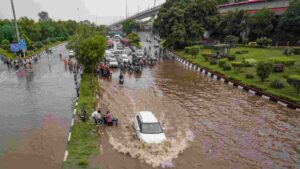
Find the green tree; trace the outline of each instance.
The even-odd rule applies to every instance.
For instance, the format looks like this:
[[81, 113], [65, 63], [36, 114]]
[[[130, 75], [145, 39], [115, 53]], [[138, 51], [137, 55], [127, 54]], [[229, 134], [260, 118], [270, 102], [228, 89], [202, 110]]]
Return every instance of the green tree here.
[[250, 25], [251, 29], [250, 34], [250, 40], [254, 40], [260, 37], [271, 37], [275, 30], [275, 28], [278, 22], [276, 17], [275, 16], [274, 12], [273, 12], [269, 9], [264, 8], [260, 10], [252, 16], [250, 18]]
[[136, 27], [137, 23], [133, 20], [132, 19], [125, 21], [122, 25], [122, 31], [127, 35], [131, 33]]
[[266, 81], [264, 80], [268, 78], [271, 73], [273, 69], [273, 64], [271, 63], [262, 62], [258, 63], [258, 64], [256, 68], [256, 72], [257, 74], [260, 78], [262, 82]]
[[84, 67], [85, 72], [87, 72], [91, 73], [95, 67], [97, 63], [99, 63], [103, 57], [106, 45], [106, 40], [103, 36], [97, 35], [96, 35], [91, 37], [90, 37], [80, 42], [78, 46], [75, 51], [76, 51], [76, 58]]
[[10, 46], [8, 45], [10, 45], [8, 40], [4, 39], [1, 41], [1, 48], [6, 49], [4, 50], [9, 50], [10, 48]]
[[140, 38], [139, 38], [138, 34], [134, 33], [130, 33], [128, 36], [129, 43], [132, 45], [138, 47], [136, 48], [141, 48], [140, 42]]
[[234, 46], [238, 43], [239, 39], [239, 38], [233, 35], [230, 35], [226, 36], [224, 40], [226, 44], [227, 42], [230, 46], [231, 47], [236, 47]]
[[300, 17], [300, 0], [295, 0], [291, 2], [289, 7], [287, 11], [286, 10], [280, 19], [278, 28], [278, 32], [280, 32], [283, 40], [287, 41], [296, 42], [300, 39]]
[[249, 15], [246, 11], [242, 10], [237, 10], [233, 11], [229, 11], [226, 15], [221, 18], [221, 22], [219, 24], [218, 31], [217, 29], [218, 37], [222, 39], [227, 35], [232, 35], [244, 39], [248, 37], [249, 27]]
[[300, 76], [298, 75], [292, 75], [288, 77], [287, 82], [294, 87], [297, 91], [298, 95], [300, 94]]

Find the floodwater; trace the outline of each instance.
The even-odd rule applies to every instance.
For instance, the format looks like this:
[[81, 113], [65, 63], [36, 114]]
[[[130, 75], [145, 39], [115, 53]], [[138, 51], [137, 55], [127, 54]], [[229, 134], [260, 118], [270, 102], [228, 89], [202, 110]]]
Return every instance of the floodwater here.
[[[270, 168], [274, 169], [289, 168], [300, 168], [300, 115], [294, 110], [285, 108], [266, 100], [197, 73], [174, 61], [160, 61], [155, 67], [144, 69], [142, 74], [125, 74], [125, 85], [118, 85], [119, 70], [115, 70], [112, 81], [100, 80], [100, 85], [103, 90], [100, 108], [105, 112], [108, 108], [121, 123], [118, 127], [107, 128], [102, 137], [101, 148], [101, 155], [91, 159], [93, 165], [108, 169], [131, 169], [170, 168], [183, 169], [214, 168], [218, 169], [223, 168], [241, 169], [246, 168]], [[167, 141], [159, 145], [148, 145], [137, 141], [132, 125], [134, 114], [142, 110], [148, 110], [153, 111], [160, 121], [165, 129]]]
[[63, 45], [53, 48], [53, 55], [43, 54], [38, 62], [33, 65], [33, 70], [26, 73], [17, 75], [15, 70], [7, 68], [4, 64], [0, 63], [0, 169], [28, 168], [33, 169], [57, 169], [61, 168], [66, 144], [67, 136], [72, 116], [72, 112], [71, 108], [72, 100], [75, 96], [75, 92], [73, 78], [73, 74], [64, 68], [64, 64], [60, 61], [59, 52], [65, 56], [68, 54]]

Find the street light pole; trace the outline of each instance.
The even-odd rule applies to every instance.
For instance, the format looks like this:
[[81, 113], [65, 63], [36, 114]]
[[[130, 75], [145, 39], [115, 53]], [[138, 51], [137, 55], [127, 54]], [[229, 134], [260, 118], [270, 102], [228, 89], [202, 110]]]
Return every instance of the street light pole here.
[[80, 22], [80, 17], [79, 12], [79, 8], [77, 8], [78, 14], [78, 22]]
[[11, 0], [11, 4], [14, 18], [15, 25], [16, 33], [18, 44], [19, 44], [20, 39], [19, 30], [17, 22], [16, 17], [14, 6], [13, 0]]
[[128, 11], [128, 7], [127, 0], [126, 1], [126, 18], [127, 20]]

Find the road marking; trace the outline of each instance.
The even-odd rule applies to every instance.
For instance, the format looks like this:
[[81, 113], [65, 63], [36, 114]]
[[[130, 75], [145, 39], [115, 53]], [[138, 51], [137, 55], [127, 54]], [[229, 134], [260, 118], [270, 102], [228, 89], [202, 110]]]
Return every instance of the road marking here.
[[238, 89], [243, 89], [243, 86], [238, 86]]
[[228, 86], [229, 85], [233, 86], [233, 83], [232, 82], [228, 82]]
[[76, 109], [74, 109], [73, 113], [75, 116], [76, 112]]
[[78, 102], [76, 102], [75, 105], [76, 107], [78, 104]]
[[266, 96], [267, 95], [262, 95], [262, 98], [269, 100], [270, 100], [270, 97]]
[[216, 79], [219, 77], [216, 75], [214, 75], [213, 78]]
[[287, 104], [283, 102], [279, 101], [277, 103], [285, 107], [287, 107]]
[[71, 124], [71, 128], [74, 124], [74, 119], [72, 119]]
[[68, 155], [68, 151], [66, 149], [64, 156], [64, 161], [67, 161]]
[[250, 93], [255, 95], [257, 93], [255, 91], [251, 90], [249, 90], [249, 94]]
[[298, 108], [296, 108], [296, 111], [300, 112], [300, 109]]
[[221, 78], [219, 79], [223, 82], [225, 82], [225, 79]]
[[69, 132], [68, 139], [68, 143], [71, 139], [71, 132]]

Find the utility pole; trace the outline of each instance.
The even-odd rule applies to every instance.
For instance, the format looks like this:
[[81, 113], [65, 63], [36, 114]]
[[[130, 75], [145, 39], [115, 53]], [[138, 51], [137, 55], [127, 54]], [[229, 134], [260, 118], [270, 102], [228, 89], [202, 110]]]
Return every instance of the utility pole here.
[[156, 5], [156, 0], [154, 0], [154, 8]]
[[80, 22], [80, 17], [79, 12], [79, 8], [77, 8], [78, 14], [78, 22]]
[[11, 0], [11, 4], [14, 18], [16, 32], [17, 40], [19, 42], [17, 42], [19, 46], [20, 49], [19, 41], [20, 42], [19, 28], [18, 27], [16, 16], [14, 6], [13, 0]]
[[128, 7], [127, 0], [126, 1], [126, 20], [128, 16], [127, 17], [128, 11]]

